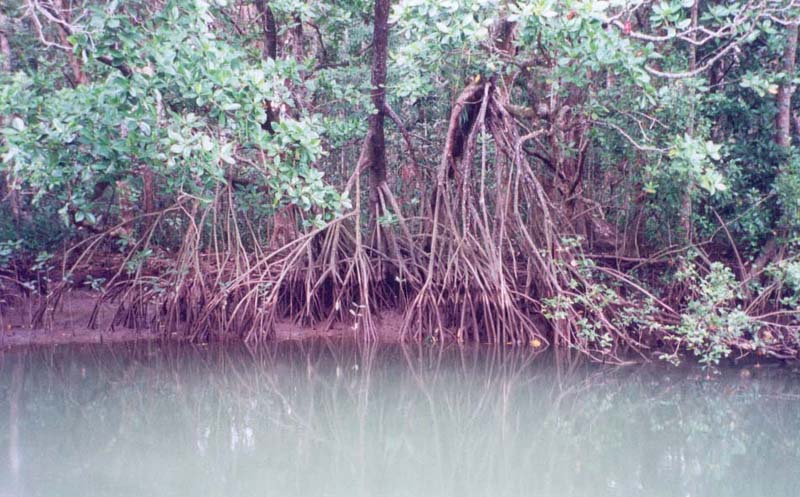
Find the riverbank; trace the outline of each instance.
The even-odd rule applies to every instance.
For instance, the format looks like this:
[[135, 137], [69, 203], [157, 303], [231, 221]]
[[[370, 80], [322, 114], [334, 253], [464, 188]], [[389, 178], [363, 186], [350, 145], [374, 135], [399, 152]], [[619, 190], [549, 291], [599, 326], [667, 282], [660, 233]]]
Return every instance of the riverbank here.
[[[6, 295], [0, 304], [0, 350], [36, 346], [99, 344], [129, 344], [156, 341], [180, 343], [193, 341], [191, 330], [178, 330], [168, 333], [147, 326], [134, 328], [113, 324], [118, 302], [105, 302], [98, 307], [94, 326], [89, 326], [93, 312], [102, 294], [98, 292], [82, 289], [65, 292], [58, 307], [45, 315], [42, 326], [31, 326], [38, 304], [34, 299]], [[319, 339], [350, 339], [358, 341], [364, 338], [346, 322], [319, 323], [314, 325], [303, 325], [287, 319], [277, 321], [267, 340], [271, 342], [312, 340]], [[401, 326], [403, 321], [403, 315], [392, 311], [385, 311], [373, 316], [375, 327], [374, 341], [385, 343], [398, 343], [403, 341]], [[719, 365], [738, 367], [766, 364], [786, 364], [797, 368], [800, 364], [796, 359], [771, 357], [757, 351], [743, 349], [734, 352], [722, 360]], [[648, 348], [649, 354], [635, 353], [629, 351], [627, 355], [613, 358], [591, 357], [597, 362], [606, 362], [621, 365], [639, 364], [647, 361], [661, 362], [670, 360], [663, 357], [664, 349]], [[237, 344], [243, 341], [239, 335], [211, 334], [204, 342]], [[678, 353], [671, 362], [697, 362], [693, 354]], [[446, 342], [461, 343], [455, 335], [447, 334], [439, 338]], [[532, 348], [543, 350], [546, 344], [530, 342]], [[438, 342], [425, 338], [425, 343], [432, 344]], [[515, 346], [528, 348], [527, 344]]]
[[[125, 343], [156, 340], [186, 341], [186, 335], [177, 333], [167, 335], [147, 327], [134, 329], [121, 326], [112, 326], [115, 303], [102, 304], [98, 310], [97, 326], [89, 328], [88, 324], [100, 293], [77, 289], [65, 295], [62, 302], [41, 326], [30, 326], [36, 305], [32, 299], [12, 298], [0, 309], [0, 348], [34, 345], [52, 345], [110, 343]], [[312, 326], [302, 326], [290, 321], [283, 321], [275, 324], [274, 334], [269, 338], [273, 340], [301, 340], [319, 338], [354, 338], [354, 330], [343, 323], [323, 324]], [[392, 313], [383, 314], [379, 322], [377, 339], [386, 342], [400, 342], [399, 316]]]

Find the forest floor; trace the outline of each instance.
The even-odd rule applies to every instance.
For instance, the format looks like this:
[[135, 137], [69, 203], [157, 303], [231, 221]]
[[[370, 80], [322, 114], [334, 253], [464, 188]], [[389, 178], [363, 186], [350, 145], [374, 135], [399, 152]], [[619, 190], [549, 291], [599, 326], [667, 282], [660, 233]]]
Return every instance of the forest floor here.
[[[164, 339], [185, 340], [183, 335], [174, 334], [170, 337], [149, 328], [136, 329], [111, 325], [116, 305], [113, 303], [101, 305], [96, 328], [89, 328], [88, 323], [99, 294], [91, 291], [80, 290], [68, 293], [56, 311], [47, 317], [43, 326], [33, 327], [29, 324], [35, 308], [35, 302], [17, 297], [7, 298], [0, 306], [0, 348], [30, 345], [48, 345], [98, 343], [118, 343]], [[316, 338], [346, 338], [354, 336], [354, 331], [345, 323], [335, 323], [328, 328], [323, 324], [312, 326], [304, 326], [288, 321], [276, 323], [272, 340], [300, 340]], [[377, 326], [379, 341], [400, 341], [399, 326], [403, 317], [390, 313], [384, 313]]]

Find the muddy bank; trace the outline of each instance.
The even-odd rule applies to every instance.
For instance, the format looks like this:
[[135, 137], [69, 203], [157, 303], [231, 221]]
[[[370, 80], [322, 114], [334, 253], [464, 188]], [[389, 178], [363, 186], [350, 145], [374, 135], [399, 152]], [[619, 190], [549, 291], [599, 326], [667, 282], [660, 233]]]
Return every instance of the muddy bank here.
[[[62, 303], [53, 313], [49, 313], [45, 323], [41, 326], [34, 327], [30, 325], [36, 306], [35, 300], [16, 297], [7, 300], [0, 309], [0, 348], [33, 345], [100, 343], [118, 343], [153, 340], [167, 340], [182, 341], [186, 340], [185, 336], [174, 333], [170, 335], [148, 328], [135, 329], [112, 325], [115, 304], [105, 304], [100, 307], [96, 328], [90, 328], [88, 324], [99, 294], [94, 292], [81, 290], [68, 293], [63, 299]], [[275, 325], [274, 334], [269, 337], [274, 340], [299, 340], [317, 338], [342, 338], [355, 336], [354, 330], [345, 324], [335, 323], [331, 325], [302, 326], [292, 322], [280, 322]], [[378, 328], [378, 339], [382, 341], [400, 341], [399, 326], [401, 316], [386, 313], [380, 321]], [[229, 338], [225, 340], [238, 340]]]

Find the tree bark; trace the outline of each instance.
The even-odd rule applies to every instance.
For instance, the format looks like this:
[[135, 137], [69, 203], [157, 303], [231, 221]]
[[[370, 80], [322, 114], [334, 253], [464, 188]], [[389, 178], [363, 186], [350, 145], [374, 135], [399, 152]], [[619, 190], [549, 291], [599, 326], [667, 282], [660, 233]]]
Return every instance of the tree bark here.
[[786, 43], [784, 51], [782, 71], [786, 78], [779, 88], [777, 96], [776, 134], [775, 138], [776, 144], [783, 148], [788, 149], [791, 145], [791, 101], [795, 88], [792, 81], [795, 72], [795, 68], [798, 36], [798, 28], [800, 25], [800, 21], [795, 21], [787, 25], [787, 32]]
[[0, 12], [0, 57], [3, 57], [0, 61], [0, 71], [8, 74], [11, 70], [11, 54], [10, 45], [6, 33], [9, 28], [7, 25], [8, 20], [2, 12]]
[[[265, 59], [270, 59], [275, 60], [277, 57], [277, 52], [278, 38], [276, 22], [268, 0], [256, 0], [256, 7], [258, 12], [264, 38], [262, 54]], [[272, 123], [277, 122], [279, 117], [271, 101], [265, 100], [264, 105], [266, 113], [266, 120], [261, 126], [266, 132], [273, 133]]]
[[[777, 100], [777, 112], [775, 118], [775, 143], [788, 153], [791, 146], [791, 122], [792, 118], [791, 101], [795, 88], [792, 82], [795, 71], [799, 21], [795, 21], [786, 25], [787, 32], [783, 58], [782, 71], [785, 75], [785, 79], [778, 89]], [[786, 234], [786, 226], [778, 227], [778, 233], [769, 239], [761, 249], [761, 253], [752, 266], [750, 270], [751, 275], [758, 273], [772, 261], [781, 257], [785, 245], [778, 243], [778, 239]], [[785, 171], [786, 162], [779, 169], [778, 174]]]
[[[8, 200], [12, 215], [15, 225], [18, 225], [20, 220], [20, 212], [19, 197], [12, 181], [11, 182], [4, 171], [0, 175], [0, 200]], [[12, 66], [12, 56], [9, 41], [7, 35], [8, 25], [8, 20], [2, 12], [0, 12], [0, 72], [7, 74], [11, 72]], [[4, 116], [0, 115], [0, 127], [4, 126]]]
[[[688, 177], [687, 186], [682, 196], [680, 220], [686, 240], [691, 243], [692, 237], [692, 219], [693, 207], [692, 203], [693, 183], [693, 179]], [[694, 91], [692, 91], [690, 113], [687, 126], [687, 133], [690, 137], [694, 135], [695, 125]], [[691, 44], [689, 48], [689, 72], [693, 74], [697, 67], [697, 50], [695, 45]], [[691, 8], [691, 27], [696, 30], [698, 23], [699, 4], [700, 0], [695, 0]], [[696, 40], [696, 32], [693, 32], [691, 36], [692, 40]]]
[[259, 18], [264, 37], [264, 45], [262, 53], [265, 59], [277, 59], [277, 32], [275, 18], [267, 0], [255, 0], [256, 7], [259, 14]]
[[309, 103], [307, 100], [307, 94], [304, 82], [306, 78], [306, 71], [302, 69], [302, 65], [305, 60], [305, 38], [303, 21], [299, 13], [294, 13], [292, 20], [291, 37], [290, 37], [293, 56], [301, 68], [299, 71], [299, 75], [301, 83], [296, 85], [292, 84], [292, 92], [296, 101], [296, 110], [299, 116], [305, 110], [309, 109]]
[[[64, 24], [59, 23], [58, 28], [59, 38], [62, 45], [67, 46], [72, 46], [67, 37], [72, 33], [67, 27], [71, 22], [71, 11], [65, 5], [63, 0], [52, 0], [52, 8], [56, 17], [62, 20]], [[88, 80], [85, 74], [81, 60], [76, 56], [74, 51], [71, 50], [67, 52], [68, 63], [72, 72], [73, 85], [77, 86], [85, 84]]]
[[373, 55], [371, 73], [371, 100], [374, 108], [373, 113], [369, 118], [369, 140], [370, 187], [369, 198], [371, 215], [378, 217], [383, 214], [380, 198], [380, 189], [382, 184], [386, 182], [386, 163], [384, 125], [386, 110], [385, 88], [387, 72], [388, 44], [388, 20], [391, 4], [390, 0], [375, 0], [374, 9], [373, 42]]

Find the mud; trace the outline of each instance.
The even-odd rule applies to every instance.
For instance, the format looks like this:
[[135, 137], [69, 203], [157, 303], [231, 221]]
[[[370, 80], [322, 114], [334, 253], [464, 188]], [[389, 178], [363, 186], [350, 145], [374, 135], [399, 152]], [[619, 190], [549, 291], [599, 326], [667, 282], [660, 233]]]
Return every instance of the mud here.
[[[112, 303], [101, 306], [95, 329], [87, 326], [99, 294], [82, 289], [67, 294], [57, 309], [47, 314], [44, 324], [33, 328], [30, 323], [37, 303], [34, 299], [29, 299], [18, 296], [7, 298], [0, 308], [0, 348], [34, 345], [70, 344], [79, 343], [118, 343], [153, 340], [167, 340], [184, 341], [186, 336], [175, 333], [170, 335], [148, 328], [135, 329], [111, 325], [116, 306]], [[299, 340], [319, 338], [336, 338], [351, 337], [356, 334], [348, 323], [321, 324], [316, 326], [301, 326], [292, 322], [278, 322], [268, 340]], [[379, 318], [377, 338], [382, 341], [400, 341], [400, 328], [401, 316], [389, 312]], [[240, 340], [237, 336], [225, 340]]]

